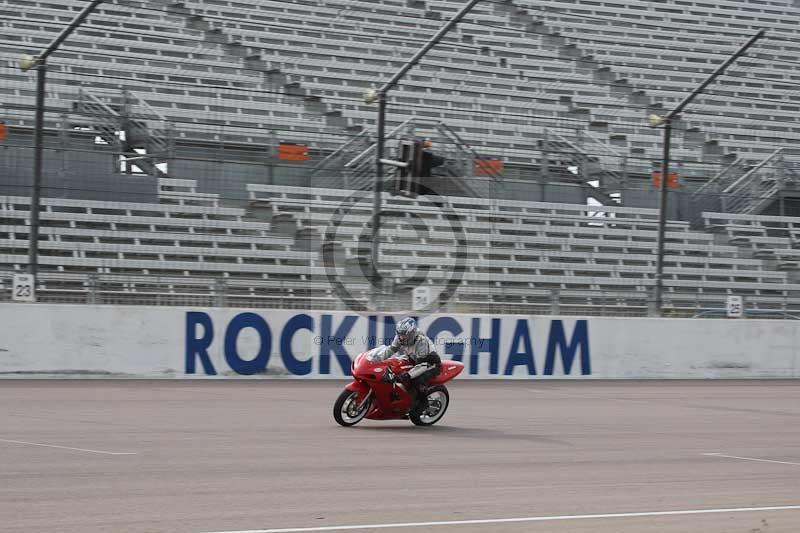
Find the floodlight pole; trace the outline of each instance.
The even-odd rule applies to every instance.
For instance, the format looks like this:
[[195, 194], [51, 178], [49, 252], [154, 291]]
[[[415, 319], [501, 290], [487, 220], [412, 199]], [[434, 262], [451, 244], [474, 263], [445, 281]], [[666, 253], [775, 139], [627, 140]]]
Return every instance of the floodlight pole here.
[[387, 103], [387, 94], [405, 75], [412, 68], [470, 11], [481, 0], [470, 0], [457, 14], [438, 30], [436, 34], [409, 59], [375, 94], [378, 105], [376, 155], [373, 208], [370, 275], [372, 288], [376, 291], [379, 283], [378, 262], [379, 258], [382, 192], [383, 188], [383, 163], [385, 148], [385, 118]]
[[665, 249], [665, 238], [667, 214], [667, 206], [670, 157], [670, 150], [673, 121], [682, 111], [691, 102], [700, 94], [720, 75], [733, 63], [740, 57], [757, 41], [764, 36], [766, 30], [762, 29], [754, 35], [721, 65], [700, 85], [696, 88], [667, 115], [659, 118], [659, 122], [663, 125], [663, 151], [661, 171], [659, 217], [657, 248], [657, 258], [655, 279], [654, 300], [655, 311], [658, 316], [662, 316], [663, 268]]
[[43, 161], [44, 106], [46, 85], [47, 59], [84, 21], [104, 0], [92, 0], [84, 8], [41, 54], [31, 59], [29, 64], [20, 63], [24, 72], [35, 67], [37, 71], [37, 85], [34, 134], [34, 153], [33, 176], [30, 211], [29, 252], [28, 267], [28, 273], [35, 277], [38, 272], [38, 246], [40, 223], [40, 207]]

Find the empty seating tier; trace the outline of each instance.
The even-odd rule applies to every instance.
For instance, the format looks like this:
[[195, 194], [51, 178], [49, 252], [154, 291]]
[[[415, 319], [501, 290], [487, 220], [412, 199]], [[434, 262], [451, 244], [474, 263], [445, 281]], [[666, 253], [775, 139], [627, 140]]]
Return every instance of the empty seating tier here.
[[[150, 204], [59, 199], [45, 199], [40, 248], [40, 295], [54, 301], [87, 301], [94, 298], [109, 302], [259, 306], [346, 308], [335, 284], [346, 285], [354, 300], [366, 302], [370, 294], [362, 267], [369, 254], [371, 196], [337, 189], [250, 185], [251, 201], [246, 209], [191, 204], [193, 183], [166, 181], [163, 187], [181, 188], [179, 203]], [[413, 198], [384, 195], [380, 271], [391, 285], [384, 296], [397, 306], [411, 282], [442, 292], [456, 279], [451, 308], [529, 313], [546, 312], [647, 314], [653, 284], [658, 213], [649, 209], [499, 200], [468, 202], [460, 197]], [[705, 229], [698, 230], [681, 221], [668, 222], [665, 279], [667, 308], [684, 315], [722, 306], [728, 294], [745, 295], [750, 308], [791, 312], [800, 308], [799, 255], [794, 247], [800, 232], [800, 218], [704, 213]], [[0, 265], [6, 285], [11, 273], [23, 271], [28, 257], [29, 198], [0, 196]]]

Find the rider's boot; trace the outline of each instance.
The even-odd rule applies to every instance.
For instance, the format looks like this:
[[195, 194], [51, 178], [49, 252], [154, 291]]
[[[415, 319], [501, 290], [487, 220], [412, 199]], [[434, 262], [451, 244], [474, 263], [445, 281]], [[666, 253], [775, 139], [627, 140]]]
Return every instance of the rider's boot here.
[[421, 385], [415, 388], [414, 410], [419, 413], [424, 413], [429, 407], [428, 397], [427, 392], [427, 387]]

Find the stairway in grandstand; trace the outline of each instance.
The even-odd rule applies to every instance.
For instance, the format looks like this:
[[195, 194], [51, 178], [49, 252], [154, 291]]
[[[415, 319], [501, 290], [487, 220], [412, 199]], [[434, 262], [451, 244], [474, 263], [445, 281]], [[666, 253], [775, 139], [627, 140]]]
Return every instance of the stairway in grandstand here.
[[115, 95], [97, 96], [90, 90], [81, 88], [73, 108], [74, 113], [68, 115], [68, 127], [95, 132], [100, 139], [107, 144], [112, 145], [119, 143], [123, 154], [123, 172], [141, 172], [158, 177], [167, 177], [166, 165], [173, 155], [174, 129], [166, 118], [135, 93], [123, 90], [119, 98]]
[[[443, 158], [444, 163], [435, 170], [440, 182], [446, 177], [451, 177], [447, 184], [465, 196], [479, 197], [480, 193], [473, 189], [467, 180], [462, 179], [476, 171], [496, 181], [503, 179], [502, 169], [493, 169], [485, 159], [474, 147], [463, 141], [459, 135], [444, 122], [433, 122], [410, 117], [386, 133], [385, 139], [391, 146], [404, 139], [412, 142], [422, 137], [431, 143], [436, 155]], [[373, 142], [374, 134], [371, 130], [365, 129], [317, 164], [312, 170], [311, 177], [326, 174], [343, 174], [345, 189], [362, 190], [374, 188], [375, 156], [378, 142]], [[388, 168], [384, 171], [391, 174], [394, 169]]]

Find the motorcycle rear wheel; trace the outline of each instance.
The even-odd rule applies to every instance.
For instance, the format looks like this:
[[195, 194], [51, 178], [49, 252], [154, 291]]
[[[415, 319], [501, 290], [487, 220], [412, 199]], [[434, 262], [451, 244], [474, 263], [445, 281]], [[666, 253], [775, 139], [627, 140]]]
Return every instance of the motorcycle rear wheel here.
[[449, 393], [447, 389], [444, 385], [436, 385], [427, 390], [428, 408], [423, 412], [419, 412], [415, 410], [408, 414], [412, 423], [418, 426], [431, 426], [438, 422], [444, 415], [449, 405]]
[[333, 416], [337, 423], [343, 426], [348, 427], [355, 425], [363, 419], [367, 414], [372, 403], [371, 397], [360, 410], [357, 410], [358, 404], [358, 393], [345, 388], [339, 396], [336, 401], [333, 408]]

